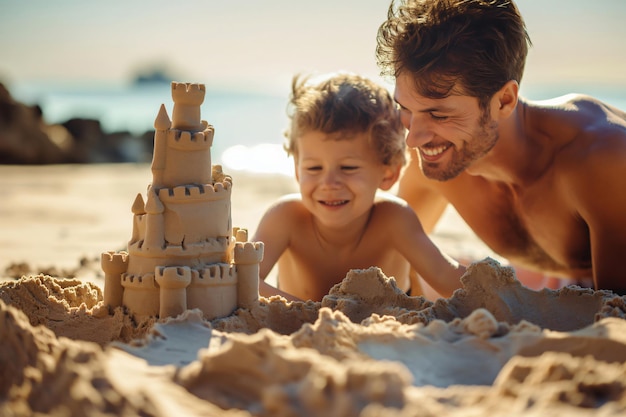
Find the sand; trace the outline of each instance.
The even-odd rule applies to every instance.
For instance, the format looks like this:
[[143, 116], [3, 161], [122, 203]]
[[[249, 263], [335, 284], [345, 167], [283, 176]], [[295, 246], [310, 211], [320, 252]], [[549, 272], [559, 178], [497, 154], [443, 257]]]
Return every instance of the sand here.
[[[124, 247], [130, 233], [130, 203], [150, 180], [147, 166], [107, 165], [100, 166], [0, 167], [0, 184], [5, 192], [0, 211], [0, 245], [4, 279], [0, 286], [0, 415], [223, 416], [417, 416], [626, 415], [626, 299], [610, 292], [571, 287], [558, 290], [532, 290], [519, 284], [512, 269], [493, 258], [481, 258], [486, 252], [452, 215], [435, 235], [446, 249], [476, 259], [462, 280], [464, 286], [448, 299], [431, 300], [407, 296], [378, 268], [350, 272], [320, 303], [286, 302], [279, 297], [263, 298], [257, 307], [238, 311], [226, 318], [206, 321], [199, 310], [190, 310], [175, 319], [137, 319], [121, 308], [110, 310], [102, 304], [103, 283], [97, 260], [100, 251]], [[233, 225], [254, 228], [261, 214], [277, 195], [294, 190], [291, 178], [229, 173], [233, 176]]]

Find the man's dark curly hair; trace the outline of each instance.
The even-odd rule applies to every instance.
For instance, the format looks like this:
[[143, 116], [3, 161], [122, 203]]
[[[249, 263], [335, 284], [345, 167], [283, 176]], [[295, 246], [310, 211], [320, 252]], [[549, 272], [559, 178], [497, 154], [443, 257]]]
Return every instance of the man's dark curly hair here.
[[381, 75], [395, 77], [402, 73], [411, 73], [419, 94], [432, 98], [444, 98], [454, 92], [477, 97], [482, 108], [486, 107], [489, 100], [505, 83], [511, 80], [521, 82], [528, 50], [531, 43], [522, 18], [516, 5], [511, 0], [401, 0], [400, 5], [393, 1], [388, 10], [388, 18], [378, 29], [376, 55]]

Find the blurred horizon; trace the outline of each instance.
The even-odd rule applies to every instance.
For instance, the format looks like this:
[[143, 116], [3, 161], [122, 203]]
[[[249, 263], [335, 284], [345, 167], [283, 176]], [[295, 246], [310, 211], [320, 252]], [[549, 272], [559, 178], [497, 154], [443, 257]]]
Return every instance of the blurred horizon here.
[[[113, 0], [106, 2], [59, 0], [31, 0], [27, 2], [0, 0], [0, 81], [10, 86], [15, 84], [82, 86], [128, 86], [137, 75], [159, 69], [181, 81], [202, 82], [210, 89], [287, 94], [294, 73], [358, 72], [390, 87], [389, 81], [380, 78], [374, 55], [377, 27], [385, 20], [389, 0], [323, 0], [313, 3], [278, 0], [231, 2], [181, 0], [175, 3], [159, 0], [149, 2]], [[533, 45], [530, 51], [522, 84], [522, 92], [549, 88], [558, 92], [558, 87], [601, 90], [622, 95], [626, 88], [626, 26], [622, 23], [626, 15], [626, 2], [619, 0], [604, 0], [592, 4], [584, 0], [519, 0], [517, 4], [524, 17]]]
[[[136, 135], [151, 129], [160, 103], [170, 105], [169, 87], [163, 82], [139, 84], [132, 83], [138, 77], [160, 72], [163, 80], [205, 83], [208, 92], [202, 111], [203, 117], [216, 126], [219, 134], [213, 149], [215, 160], [235, 169], [292, 174], [292, 164], [282, 148], [283, 132], [288, 122], [285, 111], [293, 74], [299, 73], [320, 74], [341, 71], [360, 73], [392, 89], [392, 81], [380, 77], [375, 58], [377, 29], [386, 17], [390, 0], [320, 0], [306, 3], [289, 0], [245, 0], [238, 2], [182, 0], [171, 2], [165, 0], [137, 1], [110, 0], [106, 2], [65, 0], [0, 0], [0, 80], [18, 101], [39, 105], [47, 123], [61, 123], [75, 117], [98, 120], [107, 133], [130, 131]], [[622, 0], [602, 0], [592, 4], [586, 0], [519, 0], [517, 4], [525, 20], [532, 43], [519, 93], [530, 100], [540, 100], [573, 92], [590, 94], [626, 110], [626, 26], [626, 2]], [[134, 140], [125, 152], [133, 155], [141, 150]]]

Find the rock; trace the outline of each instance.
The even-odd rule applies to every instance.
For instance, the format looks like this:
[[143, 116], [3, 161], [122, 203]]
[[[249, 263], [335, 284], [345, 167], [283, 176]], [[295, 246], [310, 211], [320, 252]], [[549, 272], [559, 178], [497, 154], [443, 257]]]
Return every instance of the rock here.
[[151, 131], [141, 135], [134, 135], [129, 132], [118, 132], [108, 133], [103, 131], [99, 120], [79, 118], [72, 118], [60, 124], [45, 124], [42, 108], [37, 105], [28, 106], [15, 100], [5, 86], [0, 82], [0, 164], [48, 164], [71, 163], [143, 162], [150, 162], [152, 154], [151, 138], [155, 132]]
[[7, 164], [40, 164], [61, 163], [66, 161], [66, 152], [50, 138], [43, 128], [43, 122], [41, 110], [38, 106], [30, 107], [14, 100], [6, 87], [0, 82], [0, 163]]

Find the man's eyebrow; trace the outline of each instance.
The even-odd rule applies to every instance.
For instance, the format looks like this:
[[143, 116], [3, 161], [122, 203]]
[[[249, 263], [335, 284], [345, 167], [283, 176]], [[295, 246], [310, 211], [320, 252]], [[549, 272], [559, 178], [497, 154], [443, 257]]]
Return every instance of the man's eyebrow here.
[[405, 105], [404, 107], [394, 96], [394, 102], [400, 107], [404, 109], [406, 109]]
[[421, 113], [425, 113], [442, 112], [447, 112], [451, 111], [451, 109], [446, 107], [431, 107], [427, 108], [420, 110]]
[[[451, 112], [453, 109], [449, 107], [443, 106], [432, 106], [418, 111], [421, 113], [443, 112]], [[398, 105], [401, 109], [405, 109], [408, 110], [408, 108], [407, 108], [401, 104], [398, 100], [394, 98], [394, 100]]]

